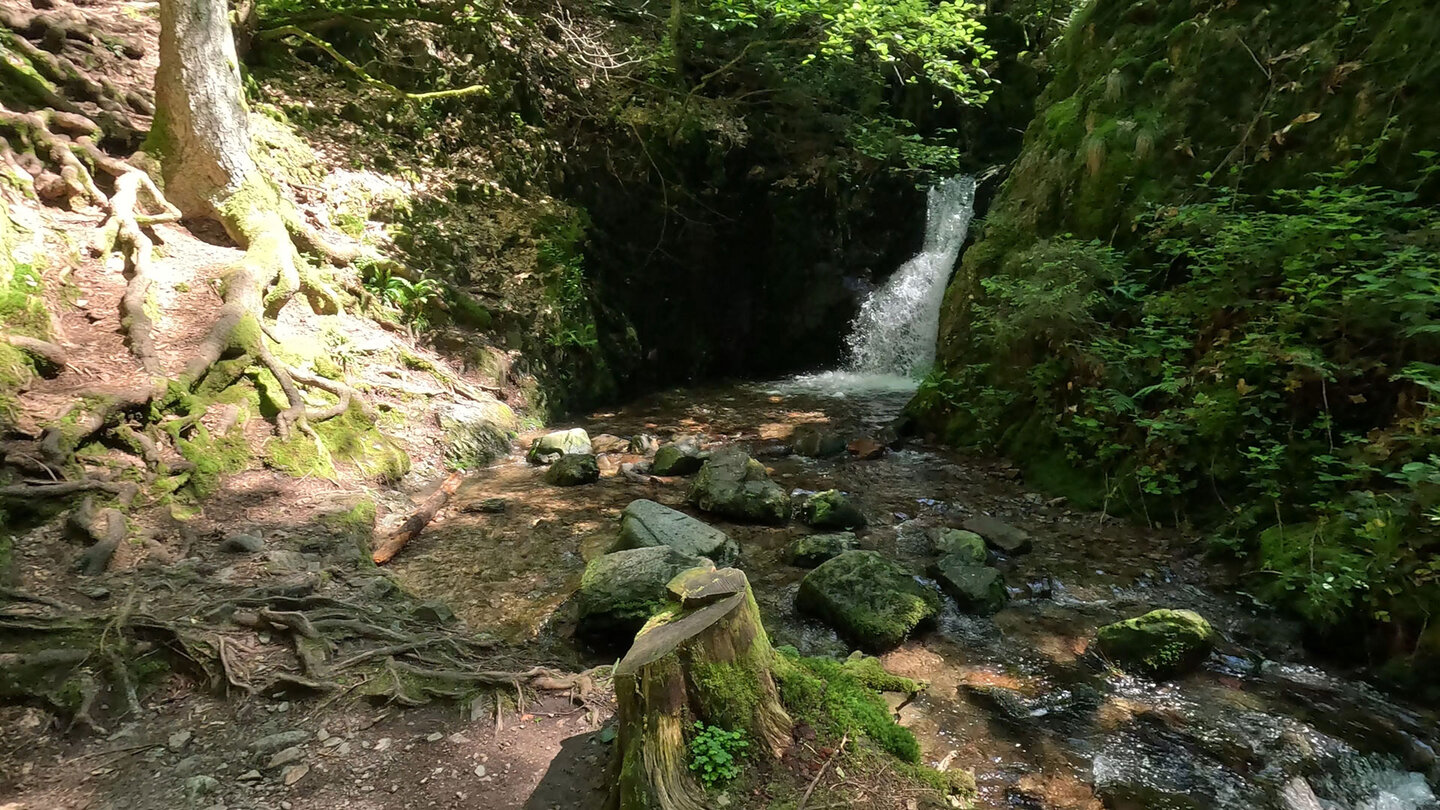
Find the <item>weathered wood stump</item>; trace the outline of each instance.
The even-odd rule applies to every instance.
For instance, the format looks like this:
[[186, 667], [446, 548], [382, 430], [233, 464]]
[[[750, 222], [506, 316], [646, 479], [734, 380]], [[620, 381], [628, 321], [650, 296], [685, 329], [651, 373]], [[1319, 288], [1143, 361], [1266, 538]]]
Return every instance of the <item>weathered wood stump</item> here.
[[793, 722], [781, 704], [772, 669], [775, 657], [745, 575], [740, 570], [696, 568], [679, 575], [667, 585], [674, 605], [647, 623], [613, 673], [618, 702], [617, 773], [608, 806], [614, 810], [708, 810], [703, 786], [689, 772], [685, 733], [697, 721], [746, 732], [753, 751], [780, 757], [792, 742]]

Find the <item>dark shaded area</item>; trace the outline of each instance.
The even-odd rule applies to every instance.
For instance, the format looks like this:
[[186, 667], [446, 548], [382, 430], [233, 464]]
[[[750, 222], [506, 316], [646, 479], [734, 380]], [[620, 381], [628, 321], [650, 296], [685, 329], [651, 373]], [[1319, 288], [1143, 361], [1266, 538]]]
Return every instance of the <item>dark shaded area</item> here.
[[603, 730], [570, 737], [562, 742], [560, 752], [555, 756], [540, 782], [524, 805], [524, 810], [554, 810], [559, 807], [568, 810], [597, 810], [604, 806], [608, 793], [610, 745], [602, 741]]

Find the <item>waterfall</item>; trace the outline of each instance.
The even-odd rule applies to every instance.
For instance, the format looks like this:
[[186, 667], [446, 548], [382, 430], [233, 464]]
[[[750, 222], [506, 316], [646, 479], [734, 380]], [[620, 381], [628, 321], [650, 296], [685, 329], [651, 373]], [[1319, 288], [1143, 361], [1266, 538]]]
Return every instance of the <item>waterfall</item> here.
[[947, 281], [966, 237], [973, 214], [975, 178], [964, 176], [947, 180], [929, 190], [924, 242], [921, 251], [899, 268], [884, 285], [870, 294], [863, 303], [847, 340], [850, 356], [847, 371], [863, 375], [891, 375], [914, 378], [927, 374], [934, 362], [941, 306]]

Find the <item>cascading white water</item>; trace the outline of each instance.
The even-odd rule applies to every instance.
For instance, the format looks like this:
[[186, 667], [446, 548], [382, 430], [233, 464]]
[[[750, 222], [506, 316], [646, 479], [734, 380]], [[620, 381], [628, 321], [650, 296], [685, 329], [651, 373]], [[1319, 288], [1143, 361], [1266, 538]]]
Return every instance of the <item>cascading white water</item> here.
[[870, 294], [864, 302], [847, 339], [850, 352], [848, 371], [862, 375], [891, 375], [914, 378], [927, 373], [934, 361], [941, 306], [947, 280], [966, 238], [972, 217], [976, 183], [974, 177], [964, 176], [947, 180], [929, 190], [925, 235], [922, 250], [898, 269], [884, 285]]

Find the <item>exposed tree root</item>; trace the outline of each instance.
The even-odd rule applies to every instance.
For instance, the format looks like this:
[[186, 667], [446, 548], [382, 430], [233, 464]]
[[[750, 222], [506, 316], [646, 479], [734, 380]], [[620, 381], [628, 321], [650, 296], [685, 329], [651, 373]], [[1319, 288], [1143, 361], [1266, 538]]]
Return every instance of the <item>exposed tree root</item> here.
[[19, 349], [39, 361], [43, 372], [48, 373], [57, 373], [68, 364], [68, 355], [63, 348], [51, 342], [29, 337], [16, 335], [6, 335], [3, 339], [12, 346]]

